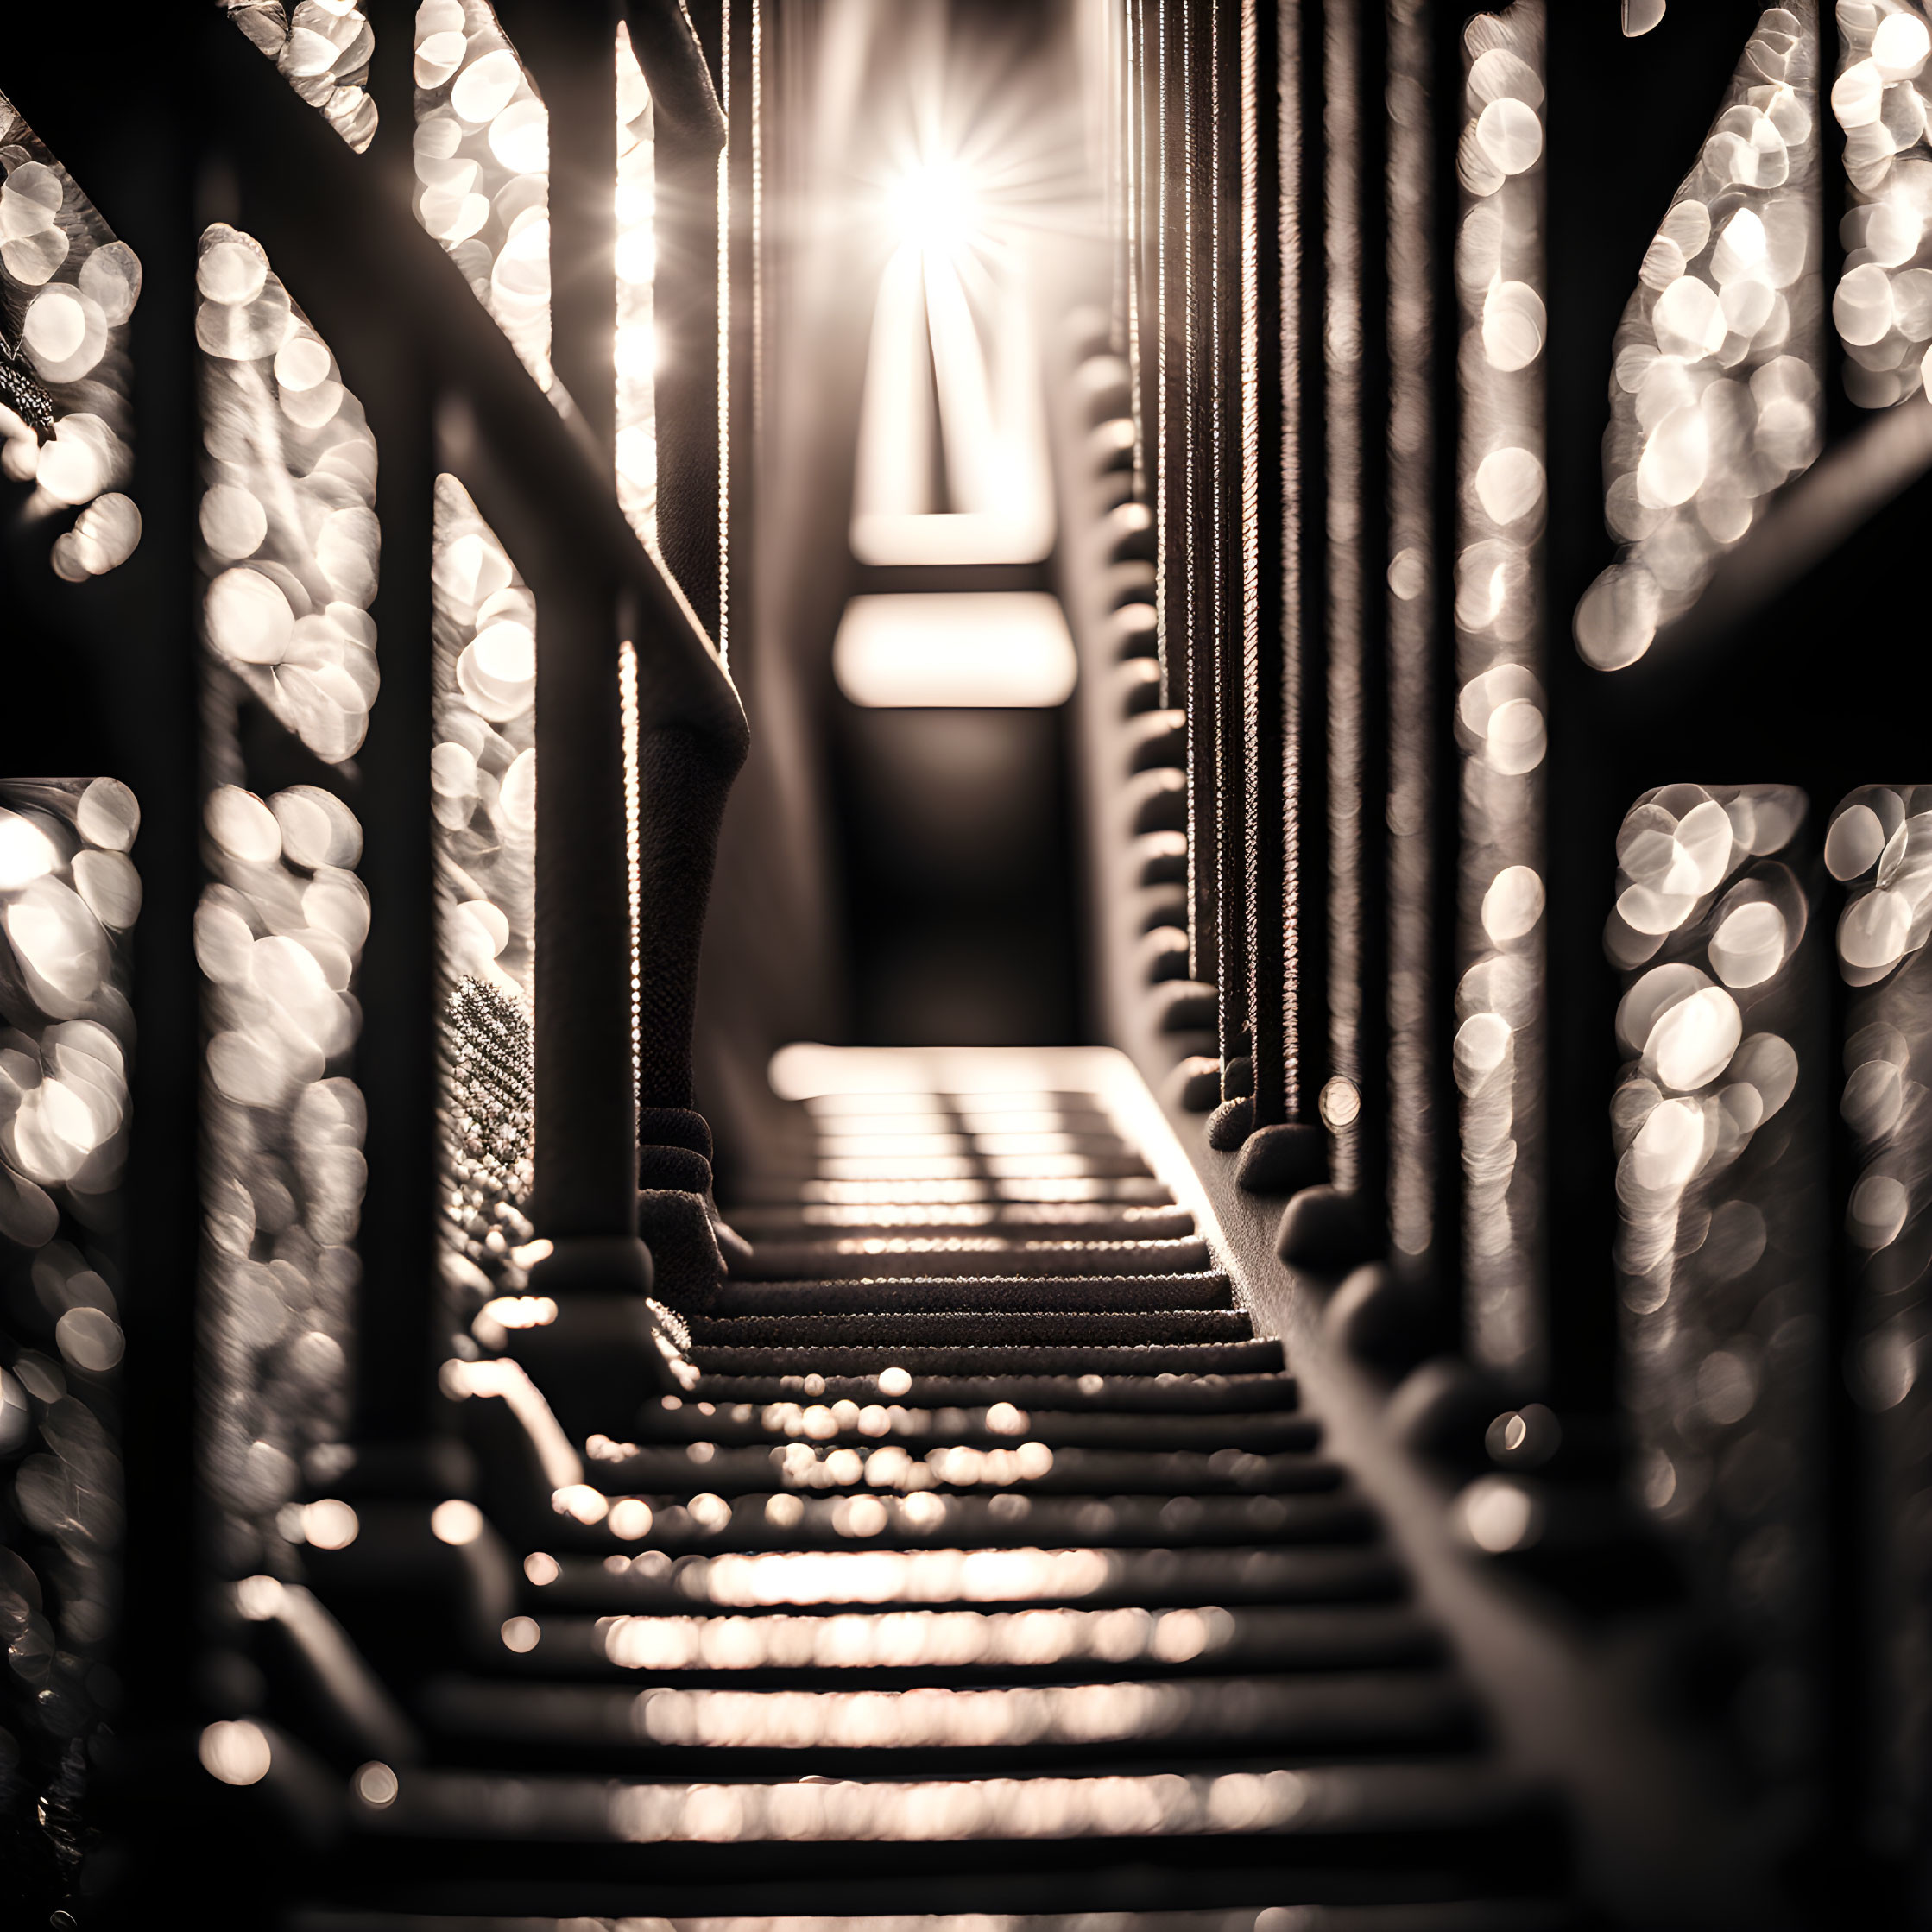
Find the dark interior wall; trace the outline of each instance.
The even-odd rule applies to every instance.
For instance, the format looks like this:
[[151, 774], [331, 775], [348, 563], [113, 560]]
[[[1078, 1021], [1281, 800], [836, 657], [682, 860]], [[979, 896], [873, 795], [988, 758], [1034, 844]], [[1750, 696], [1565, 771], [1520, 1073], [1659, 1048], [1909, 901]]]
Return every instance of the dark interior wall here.
[[[729, 809], [706, 946], [699, 1054], [700, 1103], [717, 1112], [755, 1107], [766, 1056], [786, 1039], [1020, 1042], [1073, 1038], [1080, 1017], [1061, 713], [1030, 711], [867, 711], [850, 704], [833, 685], [830, 652], [841, 610], [854, 591], [944, 586], [893, 583], [890, 571], [860, 571], [848, 541], [856, 437], [874, 293], [891, 241], [866, 214], [867, 186], [884, 171], [887, 130], [903, 124], [906, 51], [913, 28], [941, 9], [887, 4], [827, 6], [811, 1], [781, 10], [767, 30], [757, 490], [751, 547], [756, 607], [749, 626], [733, 625], [731, 666], [753, 721], [753, 751]], [[1010, 117], [1013, 100], [1001, 76], [1026, 75], [1065, 27], [1063, 7], [952, 6], [949, 46], [971, 56], [981, 98]]]
[[[728, 803], [704, 940], [695, 1051], [698, 1105], [711, 1115], [725, 1167], [773, 1123], [765, 1068], [771, 1052], [789, 1039], [843, 1038], [847, 1025], [824, 724], [826, 677], [802, 645], [836, 622], [837, 587], [816, 561], [836, 533], [824, 524], [822, 502], [849, 490], [849, 451], [826, 440], [813, 403], [819, 385], [805, 378], [824, 332], [803, 323], [827, 302], [823, 275], [797, 217], [812, 175], [823, 95], [851, 91], [824, 72], [825, 6], [814, 0], [769, 11], [764, 29], [757, 303], [740, 302], [733, 321], [748, 345], [736, 370], [733, 578], [735, 605], [729, 664], [751, 720], [751, 751]], [[824, 387], [834, 398], [856, 384], [848, 355], [829, 357]], [[734, 220], [749, 226], [749, 194], [734, 196]], [[733, 139], [742, 145], [749, 117], [742, 116]]]
[[1003, 1044], [1061, 1041], [1075, 1037], [1076, 1020], [1073, 905], [1064, 755], [1064, 713], [1058, 710], [864, 710], [841, 704], [837, 727], [838, 793], [858, 1039], [870, 1044]]

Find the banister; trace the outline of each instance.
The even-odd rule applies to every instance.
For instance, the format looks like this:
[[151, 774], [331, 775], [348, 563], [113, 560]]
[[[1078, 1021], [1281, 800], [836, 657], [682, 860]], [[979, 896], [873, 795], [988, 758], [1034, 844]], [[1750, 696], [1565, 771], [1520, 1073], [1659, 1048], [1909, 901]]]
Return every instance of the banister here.
[[[409, 117], [393, 107], [368, 154], [354, 156], [288, 91], [272, 86], [218, 19], [209, 69], [250, 107], [224, 122], [246, 223], [282, 268], [321, 331], [383, 363], [397, 443], [434, 457], [412, 464], [404, 488], [426, 502], [434, 470], [454, 471], [521, 571], [538, 603], [534, 1221], [556, 1249], [539, 1267], [552, 1296], [642, 1290], [651, 1277], [637, 1234], [635, 1101], [632, 1074], [632, 956], [617, 671], [620, 643], [635, 642], [639, 710], [647, 734], [679, 737], [719, 799], [745, 754], [749, 736], [736, 689], [678, 579], [635, 536], [616, 497], [609, 446], [609, 344], [594, 340], [599, 310], [588, 286], [603, 261], [588, 177], [598, 148], [597, 42], [581, 22], [553, 22], [536, 35], [536, 77], [556, 66], [554, 111], [564, 117], [560, 222], [552, 249], [567, 298], [556, 307], [558, 370], [589, 389], [583, 409], [560, 388], [546, 395], [449, 257], [414, 219]], [[438, 1320], [435, 1295], [390, 1294], [396, 1309], [368, 1308], [361, 1409], [388, 1435], [407, 1436], [432, 1399], [419, 1335]], [[595, 1335], [572, 1337], [568, 1313], [552, 1345], [604, 1355], [642, 1347], [647, 1380], [662, 1373], [641, 1308], [607, 1335], [612, 1313], [590, 1316]], [[431, 742], [420, 692], [393, 723], [404, 789]], [[379, 991], [410, 1028], [431, 1011], [428, 977], [417, 963]], [[404, 50], [392, 46], [376, 64], [390, 99], [403, 93]], [[673, 888], [691, 871], [699, 920], [710, 870], [678, 849]], [[368, 293], [373, 284], [388, 294], [372, 324]], [[273, 195], [248, 193], [256, 180], [276, 184]]]
[[1721, 558], [1699, 597], [1680, 617], [1660, 628], [1651, 650], [1660, 657], [1677, 658], [1714, 644], [1774, 608], [1782, 595], [1881, 508], [1932, 469], [1932, 411], [1897, 407], [1870, 416], [1785, 488], [1737, 545]]
[[727, 144], [727, 123], [704, 54], [681, 0], [625, 0], [622, 10], [637, 59], [658, 109], [688, 141], [707, 144], [714, 154]]
[[[221, 129], [241, 184], [246, 227], [261, 240], [325, 336], [353, 334], [372, 279], [388, 289], [392, 325], [412, 339], [445, 393], [462, 395], [473, 415], [477, 448], [515, 449], [517, 461], [479, 501], [510, 549], [521, 556], [559, 540], [571, 547], [574, 568], [597, 572], [635, 592], [638, 604], [641, 708], [688, 724], [722, 747], [745, 745], [748, 730], [736, 691], [681, 589], [631, 531], [573, 408], [568, 420], [531, 380], [501, 331], [464, 286], [458, 270], [413, 218], [401, 129], [387, 126], [364, 156], [352, 155], [309, 108], [286, 89], [268, 85], [258, 56], [219, 16], [212, 14], [205, 59], [211, 92], [248, 99], [249, 113], [224, 117]], [[250, 183], [273, 181], [274, 194], [250, 193]], [[617, 638], [610, 641], [613, 691]]]

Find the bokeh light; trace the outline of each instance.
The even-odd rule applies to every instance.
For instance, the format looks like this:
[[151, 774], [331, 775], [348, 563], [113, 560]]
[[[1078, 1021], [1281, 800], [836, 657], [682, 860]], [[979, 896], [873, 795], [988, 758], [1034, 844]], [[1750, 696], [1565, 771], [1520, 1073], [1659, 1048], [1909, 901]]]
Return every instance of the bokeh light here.
[[210, 793], [204, 816], [208, 874], [194, 925], [206, 1020], [206, 1271], [203, 1332], [226, 1396], [210, 1409], [204, 1453], [211, 1487], [225, 1512], [229, 1561], [237, 1568], [276, 1567], [269, 1522], [280, 1512], [281, 1535], [322, 1542], [331, 1531], [292, 1521], [284, 1507], [300, 1484], [302, 1459], [332, 1444], [343, 1424], [351, 1299], [361, 1266], [354, 1244], [366, 1181], [364, 1101], [351, 1075], [360, 1016], [354, 989], [369, 921], [369, 895], [353, 868], [361, 851], [361, 829], [342, 800], [316, 786], [293, 786], [264, 798], [232, 784]]
[[444, 247], [541, 388], [552, 388], [548, 123], [546, 110], [486, 0], [421, 0], [414, 22], [414, 212], [423, 228]]
[[[1925, 1372], [1932, 1332], [1932, 969], [1925, 943], [1932, 926], [1928, 832], [1932, 826], [1932, 787], [1872, 785], [1849, 793], [1834, 811], [1824, 848], [1827, 868], [1845, 890], [1836, 934], [1839, 970], [1851, 991], [1838, 1104], [1856, 1163], [1841, 1234], [1853, 1282], [1844, 1368], [1846, 1382], [1865, 1417], [1862, 1449], [1868, 1476], [1867, 1506], [1879, 1520], [1902, 1525], [1923, 1523], [1932, 1500], [1923, 1454], [1932, 1418], [1932, 1379]], [[1879, 1719], [1880, 1748], [1891, 1776], [1910, 1781], [1932, 1734], [1932, 1639], [1923, 1614], [1926, 1575], [1923, 1539], [1908, 1534], [1886, 1542], [1872, 1570], [1870, 1630], [1886, 1693]]]
[[271, 715], [321, 761], [341, 765], [360, 748], [379, 683], [369, 609], [377, 585], [381, 534], [375, 512], [376, 448], [358, 401], [344, 384], [333, 357], [291, 300], [254, 238], [218, 223], [202, 235], [197, 271], [205, 484], [199, 520], [205, 584], [202, 628], [210, 651]]
[[375, 31], [357, 0], [300, 0], [291, 8], [276, 0], [220, 0], [224, 10], [245, 35], [273, 63], [298, 96], [319, 110], [345, 142], [357, 154], [365, 151], [374, 138], [379, 119], [376, 103], [366, 90], [375, 48]]
[[1614, 338], [1610, 427], [1605, 441], [1605, 520], [1619, 543], [1617, 559], [1588, 590], [1574, 616], [1575, 642], [1585, 660], [1601, 671], [1624, 668], [1645, 654], [1658, 628], [1690, 607], [1724, 552], [1745, 536], [1777, 488], [1814, 460], [1822, 441], [1817, 19], [1814, 5], [1765, 8], [1742, 54], [1716, 119], [1650, 245]]
[[80, 514], [54, 541], [50, 560], [56, 575], [75, 584], [110, 571], [127, 559], [139, 542], [142, 519], [133, 502], [117, 489], [131, 471], [128, 325], [142, 287], [142, 265], [3, 95], [0, 98], [0, 474], [32, 485], [23, 511], [33, 521]]
[[364, 839], [357, 813], [335, 784], [264, 782], [250, 765], [287, 766], [242, 724], [253, 705], [325, 766], [346, 767], [362, 742], [378, 686], [373, 622], [380, 534], [374, 510], [377, 451], [358, 401], [254, 238], [219, 223], [202, 233], [196, 264], [204, 490], [199, 508], [207, 768], [225, 774], [203, 801], [205, 884], [193, 922], [205, 1026], [203, 1342], [219, 1399], [208, 1405], [203, 1468], [220, 1518], [216, 1560], [232, 1575], [287, 1570], [286, 1541], [338, 1547], [341, 1505], [293, 1503], [304, 1478], [327, 1466], [346, 1419], [348, 1347], [360, 1262], [355, 1244], [366, 1183], [364, 1099], [354, 1078], [361, 957], [370, 924], [369, 896], [357, 872]]
[[92, 1842], [78, 1830], [93, 1801], [94, 1765], [117, 1718], [120, 1691], [111, 1667], [122, 1607], [121, 1296], [124, 1215], [121, 1185], [129, 1127], [129, 1077], [135, 1047], [129, 953], [142, 888], [130, 854], [141, 822], [135, 794], [117, 780], [0, 782], [0, 1643], [9, 1667], [0, 1706], [0, 1828], [9, 1835], [9, 1885], [54, 1896], [89, 1872]]
[[1547, 496], [1544, 452], [1543, 13], [1519, 0], [1502, 12], [1473, 18], [1463, 33], [1463, 131], [1458, 154], [1460, 225], [1455, 260], [1463, 341], [1458, 362], [1462, 394], [1455, 582], [1456, 735], [1462, 763], [1460, 963], [1453, 1063], [1461, 1099], [1461, 1145], [1467, 1192], [1462, 1234], [1469, 1346], [1479, 1361], [1509, 1373], [1532, 1371], [1543, 1348], [1534, 1281], [1543, 1213], [1536, 1147], [1541, 1107], [1544, 954], [1541, 806], [1547, 731], [1539, 664], [1537, 572]]
[[616, 390], [616, 467], [618, 501], [641, 541], [654, 548], [657, 539], [657, 443], [655, 376], [660, 350], [655, 324], [656, 220], [655, 124], [652, 98], [631, 45], [627, 24], [620, 22], [616, 30], [616, 236], [615, 259], [616, 333], [614, 346]]
[[1626, 814], [1617, 843], [1617, 897], [1605, 930], [1606, 950], [1622, 975], [1615, 1029], [1626, 1060], [1609, 1108], [1619, 1223], [1615, 1251], [1622, 1335], [1620, 1375], [1638, 1502], [1677, 1544], [1712, 1600], [1727, 1602], [1756, 1670], [1786, 1674], [1801, 1689], [1782, 1728], [1761, 1709], [1751, 1745], [1776, 1766], [1801, 1745], [1803, 1673], [1820, 1600], [1797, 1556], [1821, 1535], [1815, 1355], [1823, 1335], [1819, 1292], [1824, 1190], [1800, 1122], [1820, 976], [1805, 944], [1811, 905], [1802, 882], [1811, 862], [1804, 795], [1791, 786], [1702, 786], [1683, 783], [1646, 792]]
[[1832, 315], [1844, 351], [1843, 382], [1852, 401], [1868, 408], [1885, 408], [1925, 388], [1924, 364], [1932, 340], [1932, 145], [1928, 138], [1927, 110], [1932, 90], [1927, 60], [1932, 41], [1923, 10], [1908, 0], [1867, 0], [1837, 9], [1840, 65], [1829, 101], [1843, 136], [1847, 205], [1839, 227], [1844, 257]]
[[534, 1077], [532, 1026], [535, 925], [535, 600], [458, 481], [445, 474], [436, 483], [432, 564], [435, 742], [429, 758], [438, 912], [446, 1272], [460, 1304], [458, 1325], [463, 1327], [484, 1299], [521, 1288], [526, 1277], [513, 1255], [535, 1232], [523, 1213], [533, 1181]]

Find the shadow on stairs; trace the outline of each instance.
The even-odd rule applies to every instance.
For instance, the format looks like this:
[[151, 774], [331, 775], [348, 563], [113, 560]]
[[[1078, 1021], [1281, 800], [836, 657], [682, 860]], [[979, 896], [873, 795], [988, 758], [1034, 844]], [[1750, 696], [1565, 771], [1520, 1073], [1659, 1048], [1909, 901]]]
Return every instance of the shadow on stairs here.
[[291, 1932], [616, 1926], [632, 1932], [927, 1928], [932, 1932], [1399, 1932], [1568, 1926], [1566, 1828], [1552, 1802], [1504, 1771], [1443, 1637], [1410, 1603], [1404, 1566], [1298, 1403], [1279, 1341], [1260, 1332], [1160, 1112], [1124, 1058], [1109, 1051], [792, 1050], [773, 1062], [774, 1085], [810, 1115], [810, 1158], [746, 1182], [726, 1212], [756, 1251], [689, 1328], [699, 1380], [584, 1443], [584, 1493], [568, 1515], [520, 1506], [502, 1457], [482, 1443], [492, 1522], [529, 1552], [501, 1630], [401, 1691], [424, 1740], [420, 1763], [363, 1767], [351, 1842], [317, 1868]]

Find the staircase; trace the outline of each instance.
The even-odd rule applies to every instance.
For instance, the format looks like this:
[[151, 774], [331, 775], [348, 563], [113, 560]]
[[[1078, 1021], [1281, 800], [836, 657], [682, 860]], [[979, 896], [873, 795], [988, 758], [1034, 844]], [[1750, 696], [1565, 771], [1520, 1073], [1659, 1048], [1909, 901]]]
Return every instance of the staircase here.
[[295, 1932], [552, 1924], [1050, 1928], [1171, 1932], [1563, 1926], [1564, 1831], [1550, 1804], [1500, 1768], [1442, 1634], [1409, 1601], [1404, 1568], [1298, 1401], [1279, 1341], [1257, 1332], [1156, 1109], [1123, 1059], [1108, 1051], [849, 1052], [792, 1050], [811, 1131], [808, 1158], [745, 1184], [729, 1212], [758, 1256], [689, 1327], [699, 1380], [581, 1443], [586, 1492], [540, 1498], [505, 1450], [503, 1405], [477, 1400], [488, 1512], [522, 1556], [519, 1600], [494, 1640], [388, 1687], [421, 1733], [420, 1763], [362, 1767], [343, 1853], [316, 1869]]
[[[1865, 1923], [1932, 1923], [1928, 1020], [1923, 722], [1876, 599], [1932, 510], [1916, 190], [1931, 88], [1913, 9], [1506, 4], [672, 1], [267, 4], [117, 9], [112, 47], [77, 63], [67, 16], [8, 20], [0, 354], [9, 736], [0, 767], [0, 1892], [23, 1923], [111, 1929], [175, 1893], [233, 1927], [1173, 1932], [1831, 1923], [1866, 1895]], [[1081, 1011], [1113, 1051], [787, 1049], [754, 1077], [783, 1038], [1068, 1038]], [[847, 616], [893, 603], [906, 681], [843, 678]], [[1651, 434], [1705, 480], [1669, 506], [1629, 496]], [[703, 1186], [716, 1151], [742, 1253], [714, 1291]], [[981, 601], [987, 628], [925, 628], [940, 597]], [[981, 271], [1037, 256], [1025, 308]], [[437, 1256], [454, 1191], [470, 1249]], [[1000, 626], [1058, 607], [1025, 651]]]

